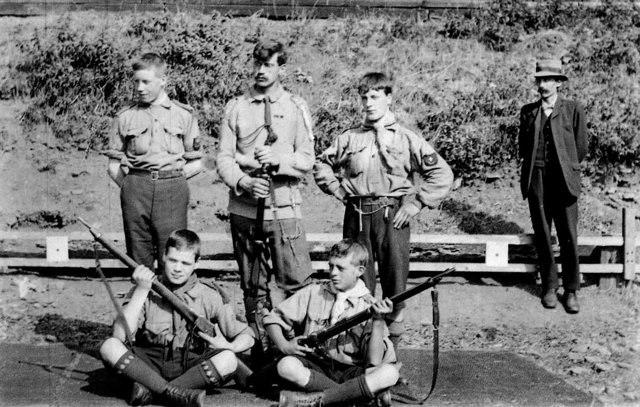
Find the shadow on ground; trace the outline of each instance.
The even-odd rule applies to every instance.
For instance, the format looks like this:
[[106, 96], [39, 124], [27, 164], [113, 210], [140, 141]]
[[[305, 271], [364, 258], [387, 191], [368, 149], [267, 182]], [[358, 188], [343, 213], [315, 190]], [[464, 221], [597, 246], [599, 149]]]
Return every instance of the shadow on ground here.
[[84, 353], [95, 358], [99, 358], [98, 349], [102, 341], [103, 341], [111, 335], [111, 327], [105, 324], [77, 319], [69, 318], [65, 318], [58, 314], [45, 314], [39, 319], [35, 325], [35, 333], [45, 336], [53, 336], [57, 342], [64, 344], [70, 350]]
[[479, 211], [473, 211], [473, 207], [467, 203], [453, 199], [446, 199], [441, 206], [441, 210], [458, 219], [459, 219], [458, 228], [462, 231], [469, 234], [519, 234], [524, 233], [524, 229], [514, 222], [508, 221], [500, 215], [490, 215], [485, 212]]

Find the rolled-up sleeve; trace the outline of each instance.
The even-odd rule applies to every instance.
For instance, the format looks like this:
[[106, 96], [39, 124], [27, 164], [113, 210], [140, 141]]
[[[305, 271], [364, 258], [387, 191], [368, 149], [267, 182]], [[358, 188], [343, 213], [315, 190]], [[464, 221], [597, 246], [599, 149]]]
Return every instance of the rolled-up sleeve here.
[[245, 323], [240, 321], [236, 318], [235, 313], [231, 305], [220, 302], [216, 310], [215, 317], [222, 333], [227, 339], [232, 339], [241, 334], [246, 334], [255, 337], [253, 330]]
[[108, 134], [108, 138], [109, 142], [108, 147], [104, 152], [106, 156], [112, 159], [121, 160], [125, 160], [124, 145], [124, 140], [122, 136], [120, 118], [115, 118], [112, 123]]
[[302, 325], [306, 319], [310, 297], [315, 285], [310, 285], [301, 289], [287, 299], [282, 302], [264, 317], [263, 322], [264, 326], [275, 324], [280, 325], [284, 332], [290, 332], [296, 327]]
[[186, 130], [185, 135], [183, 139], [183, 144], [185, 152], [182, 157], [187, 161], [199, 159], [203, 156], [202, 152], [200, 149], [200, 133], [197, 119], [195, 115], [190, 114], [187, 121], [186, 126]]
[[414, 134], [410, 134], [410, 142], [412, 170], [416, 176], [422, 180], [419, 184], [416, 194], [416, 198], [420, 202], [422, 207], [426, 206], [432, 208], [436, 207], [439, 203], [449, 192], [453, 182], [453, 173], [450, 167], [446, 162], [425, 139]]
[[345, 133], [335, 138], [331, 144], [317, 159], [314, 168], [314, 178], [316, 183], [321, 190], [326, 193], [335, 196], [339, 199], [343, 199], [345, 192], [340, 186], [340, 181], [334, 172], [339, 170], [342, 154], [343, 156], [346, 144], [344, 141], [346, 137]]

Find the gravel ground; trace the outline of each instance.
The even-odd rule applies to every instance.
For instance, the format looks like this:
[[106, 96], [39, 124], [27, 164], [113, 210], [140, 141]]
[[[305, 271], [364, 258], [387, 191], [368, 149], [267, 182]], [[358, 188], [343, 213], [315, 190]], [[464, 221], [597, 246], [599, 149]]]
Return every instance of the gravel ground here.
[[[640, 399], [640, 339], [638, 317], [640, 310], [639, 289], [635, 286], [607, 291], [589, 285], [580, 292], [582, 311], [576, 315], [569, 315], [560, 307], [554, 310], [544, 310], [535, 294], [535, 287], [501, 282], [485, 278], [472, 284], [460, 277], [451, 277], [439, 286], [441, 317], [441, 346], [443, 350], [499, 350], [517, 353], [549, 371], [559, 374], [576, 387], [595, 395], [607, 405], [637, 404]], [[60, 342], [72, 349], [94, 354], [96, 347], [110, 332], [109, 326], [114, 316], [105, 288], [99, 280], [63, 277], [51, 278], [36, 274], [0, 274], [0, 342], [43, 345]], [[430, 348], [432, 344], [430, 299], [426, 292], [408, 301], [407, 333], [400, 346]], [[242, 314], [242, 302], [238, 283], [232, 275], [216, 279], [227, 291]], [[117, 296], [122, 297], [132, 285], [125, 278], [110, 279]], [[20, 298], [21, 285], [24, 296]]]

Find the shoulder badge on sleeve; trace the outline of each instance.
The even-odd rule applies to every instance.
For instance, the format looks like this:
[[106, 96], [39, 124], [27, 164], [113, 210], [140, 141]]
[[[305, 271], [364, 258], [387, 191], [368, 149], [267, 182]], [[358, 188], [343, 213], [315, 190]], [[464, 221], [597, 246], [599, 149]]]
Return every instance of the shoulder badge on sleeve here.
[[226, 304], [230, 303], [230, 298], [226, 291], [216, 283], [211, 281], [204, 281], [200, 280], [201, 283], [216, 291], [221, 297], [224, 304]]
[[433, 166], [437, 164], [438, 160], [438, 153], [434, 152], [430, 154], [426, 154], [422, 156], [423, 164], [427, 166]]
[[291, 98], [296, 107], [301, 111], [305, 127], [307, 129], [310, 140], [314, 140], [314, 137], [312, 129], [312, 121], [310, 113], [309, 113], [307, 105], [301, 97], [295, 95], [291, 95]]

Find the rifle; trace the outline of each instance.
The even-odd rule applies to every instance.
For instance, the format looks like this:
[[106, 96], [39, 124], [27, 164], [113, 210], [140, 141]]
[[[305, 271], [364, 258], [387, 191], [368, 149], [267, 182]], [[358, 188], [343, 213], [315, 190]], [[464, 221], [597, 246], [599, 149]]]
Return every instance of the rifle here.
[[[193, 311], [185, 304], [171, 291], [156, 279], [152, 280], [152, 290], [169, 302], [174, 309], [192, 326], [192, 330], [206, 334], [212, 337], [216, 337], [216, 332], [213, 324], [207, 319], [197, 314]], [[101, 233], [92, 228], [88, 223], [78, 216], [77, 218], [80, 222], [89, 229], [95, 240], [103, 245], [107, 250], [130, 268], [134, 269], [138, 267], [138, 263], [116, 247], [113, 243], [104, 238]], [[251, 369], [238, 359], [238, 367], [235, 373], [234, 377], [240, 386], [246, 386], [248, 377], [252, 374]], [[125, 327], [128, 327], [126, 320], [123, 322]]]
[[[346, 331], [361, 323], [365, 322], [373, 316], [373, 310], [369, 308], [350, 317], [341, 320], [332, 326], [322, 330], [314, 332], [303, 338], [298, 339], [300, 344], [312, 348], [318, 348], [329, 339]], [[393, 296], [389, 299], [395, 304], [402, 302], [438, 284], [442, 278], [454, 272], [456, 268], [449, 268], [441, 273], [414, 287]]]

